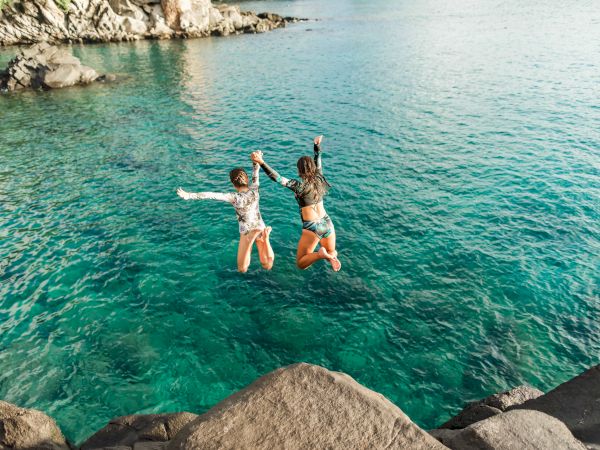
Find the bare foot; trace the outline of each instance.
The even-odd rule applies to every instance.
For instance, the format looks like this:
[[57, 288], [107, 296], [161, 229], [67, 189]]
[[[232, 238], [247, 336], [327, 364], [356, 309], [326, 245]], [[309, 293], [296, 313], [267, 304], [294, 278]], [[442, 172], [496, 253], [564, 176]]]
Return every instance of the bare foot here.
[[[332, 269], [336, 272], [340, 270], [341, 268], [341, 263], [337, 258], [337, 251], [333, 251], [332, 253], [327, 252], [327, 250], [323, 247], [321, 247], [318, 252], [322, 259], [327, 259], [330, 263], [332, 267]], [[335, 256], [332, 254], [335, 253]]]

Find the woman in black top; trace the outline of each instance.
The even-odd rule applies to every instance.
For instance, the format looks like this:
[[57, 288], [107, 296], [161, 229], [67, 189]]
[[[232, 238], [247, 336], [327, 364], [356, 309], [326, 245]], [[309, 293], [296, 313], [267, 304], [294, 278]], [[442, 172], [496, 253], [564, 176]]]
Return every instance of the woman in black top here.
[[[300, 208], [300, 213], [303, 224], [302, 235], [298, 244], [297, 255], [297, 264], [300, 269], [305, 269], [318, 260], [324, 259], [329, 261], [334, 271], [340, 271], [341, 264], [337, 257], [335, 229], [331, 220], [324, 209], [323, 198], [327, 192], [329, 185], [322, 174], [321, 155], [321, 143], [323, 136], [319, 136], [314, 139], [314, 159], [307, 156], [302, 157], [297, 161], [298, 174], [302, 180], [290, 179], [281, 176], [264, 161], [261, 152], [254, 152], [251, 156], [252, 161], [259, 164], [270, 179], [293, 191]], [[314, 252], [318, 243], [321, 247], [318, 252]]]

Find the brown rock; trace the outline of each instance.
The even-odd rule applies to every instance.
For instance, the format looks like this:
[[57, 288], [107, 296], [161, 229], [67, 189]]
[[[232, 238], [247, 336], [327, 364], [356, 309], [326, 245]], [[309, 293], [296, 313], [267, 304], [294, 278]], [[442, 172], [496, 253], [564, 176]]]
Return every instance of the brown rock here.
[[23, 450], [70, 450], [70, 447], [54, 420], [37, 410], [21, 408], [6, 402], [0, 400], [0, 449]]
[[226, 399], [187, 425], [169, 444], [168, 450], [251, 449], [255, 450], [280, 448], [301, 449], [391, 449], [432, 450], [445, 448], [442, 444], [417, 426], [398, 408], [381, 395], [362, 386], [347, 375], [330, 371], [318, 366], [301, 363], [279, 369], [264, 376], [246, 388]]

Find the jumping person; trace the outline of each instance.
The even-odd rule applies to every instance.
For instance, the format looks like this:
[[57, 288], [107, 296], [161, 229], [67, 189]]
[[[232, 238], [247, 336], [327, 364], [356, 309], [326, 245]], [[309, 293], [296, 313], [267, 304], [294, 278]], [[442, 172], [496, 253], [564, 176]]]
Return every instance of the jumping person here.
[[[234, 206], [239, 224], [240, 239], [238, 248], [237, 263], [238, 271], [243, 273], [247, 272], [251, 259], [251, 253], [254, 242], [256, 243], [262, 268], [269, 270], [273, 267], [274, 255], [269, 238], [272, 228], [265, 225], [259, 210], [259, 164], [253, 163], [252, 184], [248, 184], [248, 174], [241, 168], [233, 169], [230, 173], [230, 179], [237, 192], [233, 193], [217, 193], [211, 192], [189, 193], [180, 188], [177, 189], [177, 194], [185, 200], [193, 200], [210, 199], [228, 202]], [[261, 156], [262, 152], [255, 152]]]
[[[270, 179], [293, 191], [299, 206], [303, 226], [302, 233], [297, 250], [297, 265], [302, 271], [318, 260], [323, 259], [329, 261], [334, 271], [338, 272], [341, 268], [341, 263], [337, 258], [335, 229], [331, 220], [324, 209], [323, 198], [327, 192], [329, 185], [322, 174], [321, 155], [321, 143], [323, 136], [319, 136], [314, 139], [314, 160], [308, 156], [301, 157], [297, 162], [297, 168], [301, 181], [282, 177], [264, 161], [262, 152], [255, 152], [251, 154], [252, 161], [260, 165]], [[318, 244], [320, 244], [319, 252], [313, 252]]]

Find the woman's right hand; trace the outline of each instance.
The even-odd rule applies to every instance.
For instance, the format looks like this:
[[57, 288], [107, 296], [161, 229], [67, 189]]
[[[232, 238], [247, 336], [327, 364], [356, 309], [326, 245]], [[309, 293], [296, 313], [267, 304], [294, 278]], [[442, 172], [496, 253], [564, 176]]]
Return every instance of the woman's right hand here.
[[185, 191], [181, 188], [178, 188], [177, 191], [177, 195], [183, 199], [185, 200], [189, 200], [191, 196], [190, 193], [189, 193]]

